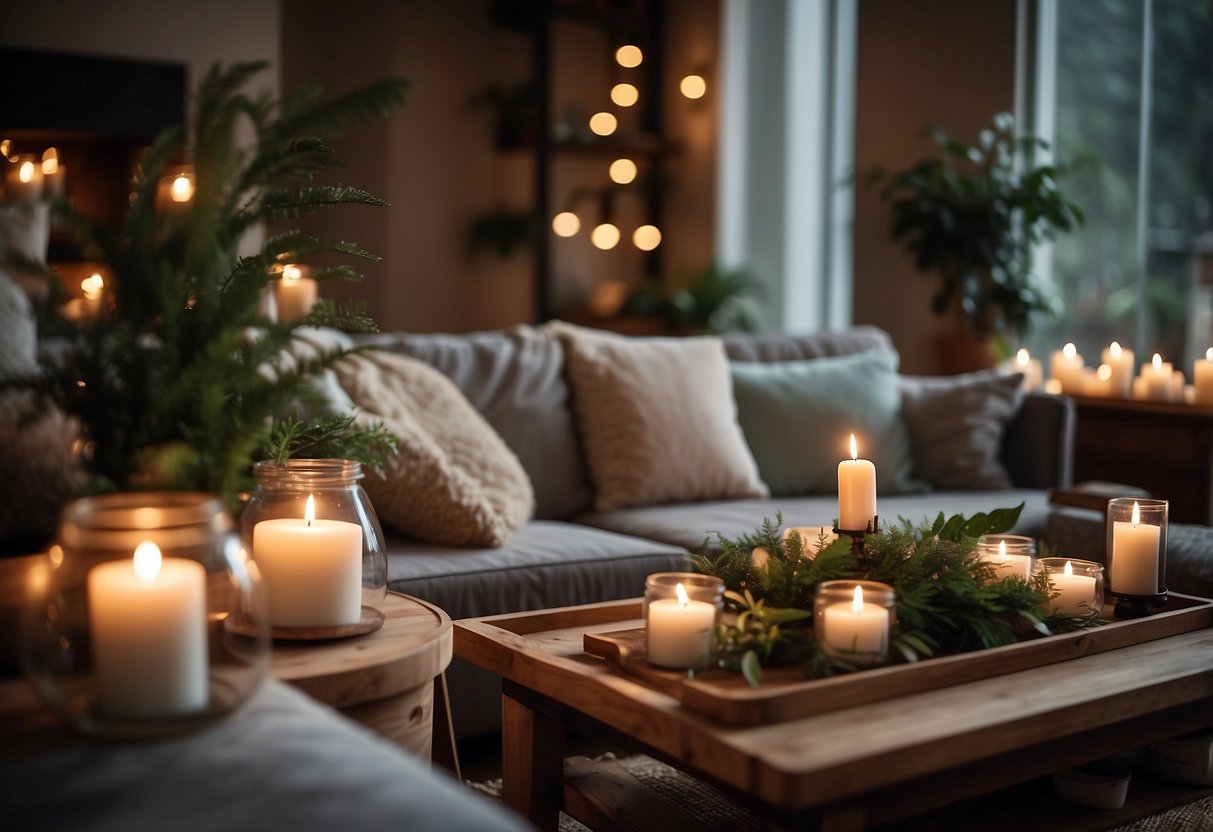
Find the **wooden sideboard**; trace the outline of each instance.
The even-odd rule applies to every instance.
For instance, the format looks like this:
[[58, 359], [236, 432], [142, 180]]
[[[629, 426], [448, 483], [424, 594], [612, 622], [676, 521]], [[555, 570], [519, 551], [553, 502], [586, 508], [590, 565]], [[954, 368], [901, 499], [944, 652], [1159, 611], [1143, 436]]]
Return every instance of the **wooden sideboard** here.
[[1188, 405], [1099, 398], [1074, 397], [1077, 407], [1077, 433], [1075, 446], [1074, 477], [1076, 482], [1098, 480], [1121, 483], [1145, 489], [1154, 497], [1169, 500], [1170, 522], [1213, 525], [1213, 408]]

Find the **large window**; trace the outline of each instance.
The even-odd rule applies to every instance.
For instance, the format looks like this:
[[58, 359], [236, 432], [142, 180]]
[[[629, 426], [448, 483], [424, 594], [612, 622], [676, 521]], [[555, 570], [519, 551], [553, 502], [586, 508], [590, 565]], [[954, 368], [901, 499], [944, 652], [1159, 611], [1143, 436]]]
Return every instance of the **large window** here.
[[1101, 163], [1062, 183], [1087, 214], [1086, 226], [1054, 244], [1048, 266], [1065, 309], [1057, 319], [1043, 322], [1031, 339], [1036, 352], [1045, 353], [1073, 340], [1089, 364], [1098, 362], [1099, 351], [1114, 339], [1135, 350], [1139, 364], [1156, 351], [1191, 374], [1191, 359], [1213, 344], [1213, 124], [1213, 0], [1043, 0], [1040, 51], [1044, 71], [1040, 91], [1046, 125], [1052, 120], [1055, 158], [1062, 163], [1093, 151]]

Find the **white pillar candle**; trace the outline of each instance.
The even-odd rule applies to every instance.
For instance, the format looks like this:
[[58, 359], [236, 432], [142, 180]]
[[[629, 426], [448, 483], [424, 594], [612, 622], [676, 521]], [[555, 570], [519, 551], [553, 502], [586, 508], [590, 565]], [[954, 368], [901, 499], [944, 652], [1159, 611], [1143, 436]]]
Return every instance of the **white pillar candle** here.
[[57, 149], [51, 146], [43, 154], [41, 165], [43, 176], [44, 191], [49, 196], [63, 197], [65, 191], [66, 169], [65, 165], [60, 164]]
[[1053, 352], [1051, 358], [1051, 377], [1059, 382], [1062, 392], [1068, 394], [1081, 394], [1081, 371], [1084, 365], [1083, 358], [1077, 351], [1074, 343], [1067, 343], [1062, 350]]
[[1050, 577], [1055, 591], [1061, 594], [1050, 602], [1052, 612], [1069, 615], [1086, 616], [1092, 612], [1096, 591], [1096, 578], [1092, 576], [1073, 574], [1071, 561], [1067, 561], [1063, 573], [1051, 572]]
[[704, 667], [711, 660], [712, 636], [716, 615], [716, 606], [707, 602], [689, 599], [683, 586], [680, 582], [676, 587], [677, 597], [654, 600], [647, 605], [647, 658], [650, 663], [667, 668], [684, 669]]
[[850, 437], [851, 460], [844, 460], [839, 463], [837, 471], [838, 489], [838, 528], [847, 531], [866, 530], [877, 514], [876, 475], [874, 464], [869, 460], [857, 458], [857, 445], [853, 433]]
[[999, 549], [997, 554], [991, 553], [982, 554], [982, 561], [993, 564], [996, 568], [997, 579], [1012, 577], [1022, 578], [1026, 580], [1030, 579], [1032, 573], [1033, 559], [1030, 555], [1007, 554], [1005, 541], [999, 541]]
[[1040, 360], [1031, 358], [1029, 351], [1024, 348], [1020, 348], [1012, 365], [1012, 370], [1024, 374], [1023, 389], [1027, 391], [1033, 391], [1041, 388], [1043, 383], [1043, 368]]
[[1213, 346], [1206, 351], [1205, 359], [1198, 359], [1194, 362], [1193, 375], [1194, 388], [1193, 403], [1198, 405], [1213, 406]]
[[1173, 402], [1184, 402], [1185, 377], [1182, 370], [1175, 369], [1172, 373], [1171, 386], [1169, 393], [1169, 400]]
[[200, 562], [182, 558], [163, 558], [156, 544], [146, 541], [137, 546], [133, 559], [103, 563], [90, 569], [87, 580], [93, 665], [97, 676], [98, 709], [113, 716], [154, 717], [195, 712], [207, 707], [209, 696], [206, 591], [206, 571]]
[[883, 655], [887, 652], [889, 629], [889, 611], [883, 607], [875, 604], [864, 604], [862, 588], [857, 584], [852, 601], [831, 604], [824, 609], [822, 641], [823, 648], [828, 654], [845, 656], [851, 654]]
[[315, 279], [304, 276], [302, 266], [288, 265], [283, 268], [282, 276], [275, 286], [275, 297], [278, 321], [287, 323], [304, 318], [310, 313], [318, 297], [318, 284]]
[[1110, 390], [1109, 395], [1117, 397], [1126, 398], [1131, 395], [1136, 366], [1135, 361], [1135, 353], [1131, 350], [1122, 348], [1118, 341], [1114, 341], [1101, 353], [1101, 361], [1110, 367]]
[[7, 168], [4, 178], [5, 196], [7, 201], [36, 200], [42, 198], [44, 178], [40, 164], [31, 156], [21, 156]]
[[253, 559], [257, 565], [267, 590], [270, 624], [275, 627], [326, 627], [358, 623], [361, 615], [362, 561], [363, 534], [360, 526], [346, 521], [315, 518], [314, 496], [308, 496], [304, 518], [280, 518], [261, 521], [253, 527]]
[[1084, 377], [1084, 395], [1092, 397], [1111, 397], [1115, 395], [1112, 385], [1112, 368], [1107, 364], [1101, 364], [1097, 370]]
[[1173, 382], [1173, 366], [1168, 362], [1163, 362], [1160, 355], [1155, 352], [1151, 363], [1142, 367], [1141, 375], [1145, 379], [1144, 388], [1145, 398], [1152, 401], [1170, 401], [1172, 396]]
[[1159, 559], [1160, 527], [1152, 524], [1141, 524], [1139, 504], [1135, 501], [1130, 522], [1114, 521], [1112, 549], [1109, 567], [1111, 592], [1132, 595], [1154, 595], [1158, 593], [1157, 579]]

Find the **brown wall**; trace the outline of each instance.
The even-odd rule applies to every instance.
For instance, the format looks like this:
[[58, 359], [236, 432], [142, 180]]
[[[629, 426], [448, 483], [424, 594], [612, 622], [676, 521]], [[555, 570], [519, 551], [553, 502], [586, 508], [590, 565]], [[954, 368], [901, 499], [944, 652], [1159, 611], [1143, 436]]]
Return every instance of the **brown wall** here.
[[[920, 134], [923, 124], [934, 121], [958, 136], [972, 139], [997, 111], [1012, 109], [1014, 97], [1015, 0], [914, 0], [860, 0], [859, 9], [855, 166], [859, 178], [877, 165], [891, 171], [908, 166], [932, 150], [935, 144]], [[915, 271], [909, 258], [889, 239], [888, 210], [875, 189], [856, 188], [854, 235], [854, 321], [879, 325], [889, 331], [902, 357], [902, 370], [912, 373], [936, 372], [935, 335], [951, 331], [952, 319], [936, 317], [930, 310], [930, 299], [936, 287], [935, 278]]]

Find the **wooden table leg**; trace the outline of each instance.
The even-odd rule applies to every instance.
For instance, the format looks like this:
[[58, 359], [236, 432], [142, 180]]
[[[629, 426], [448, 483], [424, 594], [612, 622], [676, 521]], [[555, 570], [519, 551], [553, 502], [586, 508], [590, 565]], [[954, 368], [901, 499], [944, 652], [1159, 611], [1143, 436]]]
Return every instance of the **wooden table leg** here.
[[432, 761], [448, 770], [458, 780], [462, 781], [461, 771], [450, 710], [449, 693], [444, 673], [438, 675], [434, 681], [434, 699], [432, 729], [433, 733], [432, 744]]
[[558, 829], [563, 787], [564, 726], [557, 715], [534, 708], [513, 697], [512, 690], [502, 696], [502, 752], [503, 798], [505, 804], [528, 819], [541, 830], [553, 832]]

